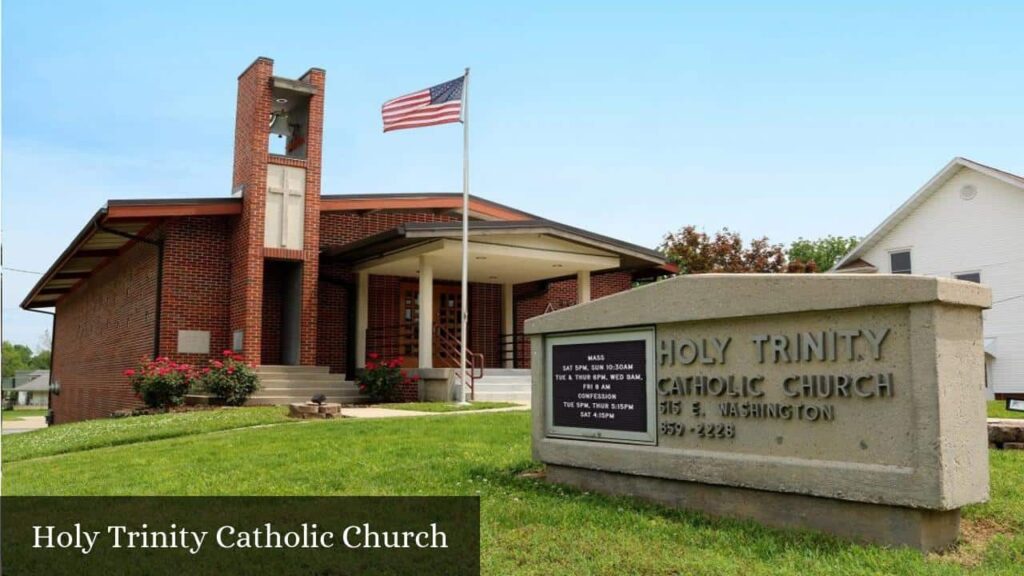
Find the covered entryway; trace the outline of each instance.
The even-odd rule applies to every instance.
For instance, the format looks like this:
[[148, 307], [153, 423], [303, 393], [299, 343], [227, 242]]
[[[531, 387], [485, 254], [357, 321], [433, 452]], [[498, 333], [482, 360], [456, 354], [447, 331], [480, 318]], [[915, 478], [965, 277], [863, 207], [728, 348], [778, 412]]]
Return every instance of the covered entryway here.
[[297, 261], [275, 260], [267, 260], [264, 265], [261, 340], [261, 363], [267, 365], [299, 365], [300, 324], [302, 283], [302, 263]]
[[[428, 368], [455, 366], [452, 354], [443, 348], [450, 344], [458, 351], [460, 331], [461, 222], [414, 222], [324, 252], [326, 263], [346, 265], [357, 278], [357, 296], [354, 331], [356, 369], [364, 367], [367, 352], [402, 355], [409, 367]], [[591, 297], [591, 275], [597, 272], [662, 270], [663, 258], [658, 252], [548, 221], [476, 221], [469, 224], [469, 280], [471, 286], [492, 296], [497, 309], [487, 311], [488, 318], [479, 320], [479, 301], [469, 300], [471, 342], [484, 343], [490, 358], [487, 365], [516, 368], [511, 356], [498, 349], [498, 342], [515, 332], [515, 289], [516, 285], [574, 279], [575, 293], [567, 296], [574, 303], [588, 302]], [[392, 292], [381, 283], [385, 279], [396, 279], [401, 284]], [[400, 318], [398, 327], [385, 324], [380, 318]], [[500, 345], [510, 349], [518, 344], [513, 339]], [[387, 297], [385, 293], [397, 293], [400, 297]]]

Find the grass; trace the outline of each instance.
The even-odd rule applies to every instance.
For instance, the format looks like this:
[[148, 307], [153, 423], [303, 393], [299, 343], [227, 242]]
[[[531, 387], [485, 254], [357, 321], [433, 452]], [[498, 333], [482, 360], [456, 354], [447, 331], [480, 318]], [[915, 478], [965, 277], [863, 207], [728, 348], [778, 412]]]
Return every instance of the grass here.
[[4, 463], [60, 454], [190, 435], [203, 434], [223, 430], [294, 421], [286, 418], [287, 410], [283, 407], [261, 407], [257, 408], [234, 408], [162, 414], [158, 415], [95, 420], [54, 426], [4, 439], [2, 458]]
[[989, 418], [999, 418], [1024, 419], [1024, 412], [1016, 412], [1006, 410], [1006, 400], [992, 400], [987, 402], [987, 414]]
[[[1024, 451], [991, 451], [992, 502], [965, 510], [964, 532], [971, 539], [949, 554], [923, 556], [915, 551], [856, 546], [811, 533], [776, 531], [745, 522], [709, 519], [705, 516], [662, 508], [626, 498], [614, 498], [555, 486], [522, 473], [539, 470], [530, 455], [530, 417], [528, 411], [465, 415], [457, 418], [431, 417], [372, 420], [342, 419], [242, 429], [152, 441], [137, 439], [135, 444], [97, 448], [79, 444], [75, 451], [55, 457], [25, 446], [38, 431], [4, 438], [5, 449], [14, 448], [23, 458], [4, 464], [3, 494], [186, 495], [382, 495], [459, 494], [480, 495], [482, 513], [482, 565], [484, 574], [653, 574], [660, 575], [779, 574], [803, 575], [878, 574], [1019, 574], [1024, 555]], [[122, 424], [109, 420], [64, 427], [69, 428]], [[201, 420], [209, 414], [178, 414], [184, 420]]]
[[377, 405], [377, 407], [400, 410], [431, 412], [453, 412], [515, 407], [520, 405], [510, 402], [474, 402], [470, 404], [461, 405], [453, 402], [408, 402], [406, 403], [390, 403]]
[[14, 410], [6, 411], [0, 411], [0, 418], [3, 421], [15, 421], [22, 420], [29, 417], [42, 417], [46, 415], [48, 409], [22, 408], [15, 408]]

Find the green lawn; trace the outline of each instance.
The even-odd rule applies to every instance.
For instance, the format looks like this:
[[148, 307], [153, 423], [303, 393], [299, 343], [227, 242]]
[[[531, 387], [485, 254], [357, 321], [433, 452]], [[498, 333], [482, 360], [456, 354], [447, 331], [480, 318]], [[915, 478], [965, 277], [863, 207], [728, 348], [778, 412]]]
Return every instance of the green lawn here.
[[28, 417], [42, 417], [46, 415], [48, 409], [24, 408], [15, 408], [14, 410], [6, 411], [8, 410], [0, 411], [0, 418], [3, 421], [12, 421], [21, 420]]
[[451, 412], [481, 410], [513, 407], [519, 405], [511, 402], [475, 402], [468, 404], [462, 405], [452, 402], [408, 402], [406, 403], [389, 403], [377, 405], [382, 408], [413, 411], [432, 412]]
[[287, 411], [285, 407], [262, 407], [258, 408], [236, 408], [109, 419], [103, 419], [55, 426], [6, 438], [2, 455], [3, 463], [52, 455], [182, 436], [209, 433], [215, 431], [286, 422], [298, 422], [286, 417]]
[[1024, 412], [1013, 412], [1006, 410], [1006, 400], [993, 400], [988, 402], [987, 409], [987, 414], [989, 418], [1001, 418], [1024, 419]]
[[[377, 495], [466, 494], [482, 497], [482, 562], [484, 574], [654, 574], [658, 575], [787, 574], [805, 576], [824, 574], [1020, 574], [1024, 559], [1024, 451], [991, 451], [992, 502], [965, 510], [964, 531], [969, 541], [949, 554], [924, 556], [914, 551], [855, 546], [815, 534], [769, 530], [747, 522], [719, 520], [645, 504], [628, 498], [612, 498], [551, 485], [522, 474], [539, 468], [530, 458], [529, 412], [509, 412], [445, 417], [440, 416], [374, 420], [349, 419], [317, 421], [204, 433], [153, 441], [142, 434], [121, 433], [121, 445], [96, 449], [79, 442], [75, 452], [49, 457], [55, 450], [34, 439], [64, 427], [67, 438], [75, 438], [74, 428], [125, 425], [116, 420], [66, 426], [4, 438], [5, 459], [11, 449], [20, 457], [4, 465], [3, 494], [302, 495]], [[177, 414], [176, 426], [186, 429], [188, 420], [209, 431], [209, 413]]]

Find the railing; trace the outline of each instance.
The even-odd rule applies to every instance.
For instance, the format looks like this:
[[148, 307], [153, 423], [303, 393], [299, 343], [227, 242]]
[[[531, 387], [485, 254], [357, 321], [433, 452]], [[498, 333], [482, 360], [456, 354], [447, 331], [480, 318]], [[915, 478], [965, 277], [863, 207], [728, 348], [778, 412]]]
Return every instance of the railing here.
[[500, 357], [500, 364], [503, 366], [510, 366], [514, 368], [530, 368], [530, 341], [528, 336], [523, 333], [513, 333], [499, 335]]
[[[461, 341], [458, 334], [443, 326], [434, 326], [434, 333], [435, 357], [438, 357], [450, 367], [458, 368], [461, 354]], [[474, 400], [475, 390], [475, 381], [483, 377], [485, 358], [483, 354], [472, 352], [467, 346], [466, 351], [466, 371], [468, 380], [467, 384], [470, 391], [470, 400]]]
[[[419, 353], [418, 327], [415, 323], [402, 324], [369, 328], [366, 331], [366, 353], [375, 353], [386, 359], [401, 357], [416, 359]], [[458, 368], [461, 351], [461, 343], [458, 332], [439, 325], [434, 327], [433, 348], [434, 357], [442, 367]], [[470, 391], [470, 399], [474, 398], [475, 381], [483, 377], [484, 372], [485, 358], [483, 354], [474, 352], [467, 348], [466, 355], [467, 384]]]

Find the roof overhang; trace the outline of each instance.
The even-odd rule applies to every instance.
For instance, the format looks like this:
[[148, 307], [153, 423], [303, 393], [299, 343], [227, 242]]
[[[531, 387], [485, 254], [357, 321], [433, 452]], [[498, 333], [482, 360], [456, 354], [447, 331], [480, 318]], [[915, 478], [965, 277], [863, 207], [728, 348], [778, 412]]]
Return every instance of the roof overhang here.
[[97, 271], [150, 233], [164, 218], [187, 216], [222, 216], [240, 214], [241, 204], [239, 199], [225, 198], [208, 199], [156, 200], [111, 200], [105, 207], [98, 210], [71, 243], [44, 274], [21, 303], [23, 309], [53, 308], [59, 300], [76, 289]]
[[[655, 251], [549, 221], [532, 220], [512, 222], [471, 222], [469, 230], [470, 281], [493, 283], [521, 283], [570, 276], [582, 271], [590, 272], [619, 269], [639, 270], [664, 268], [665, 258]], [[353, 269], [382, 275], [417, 276], [421, 255], [430, 259], [435, 278], [453, 280], [461, 278], [461, 222], [409, 223], [350, 244], [325, 250], [324, 255], [326, 259], [348, 263]]]

